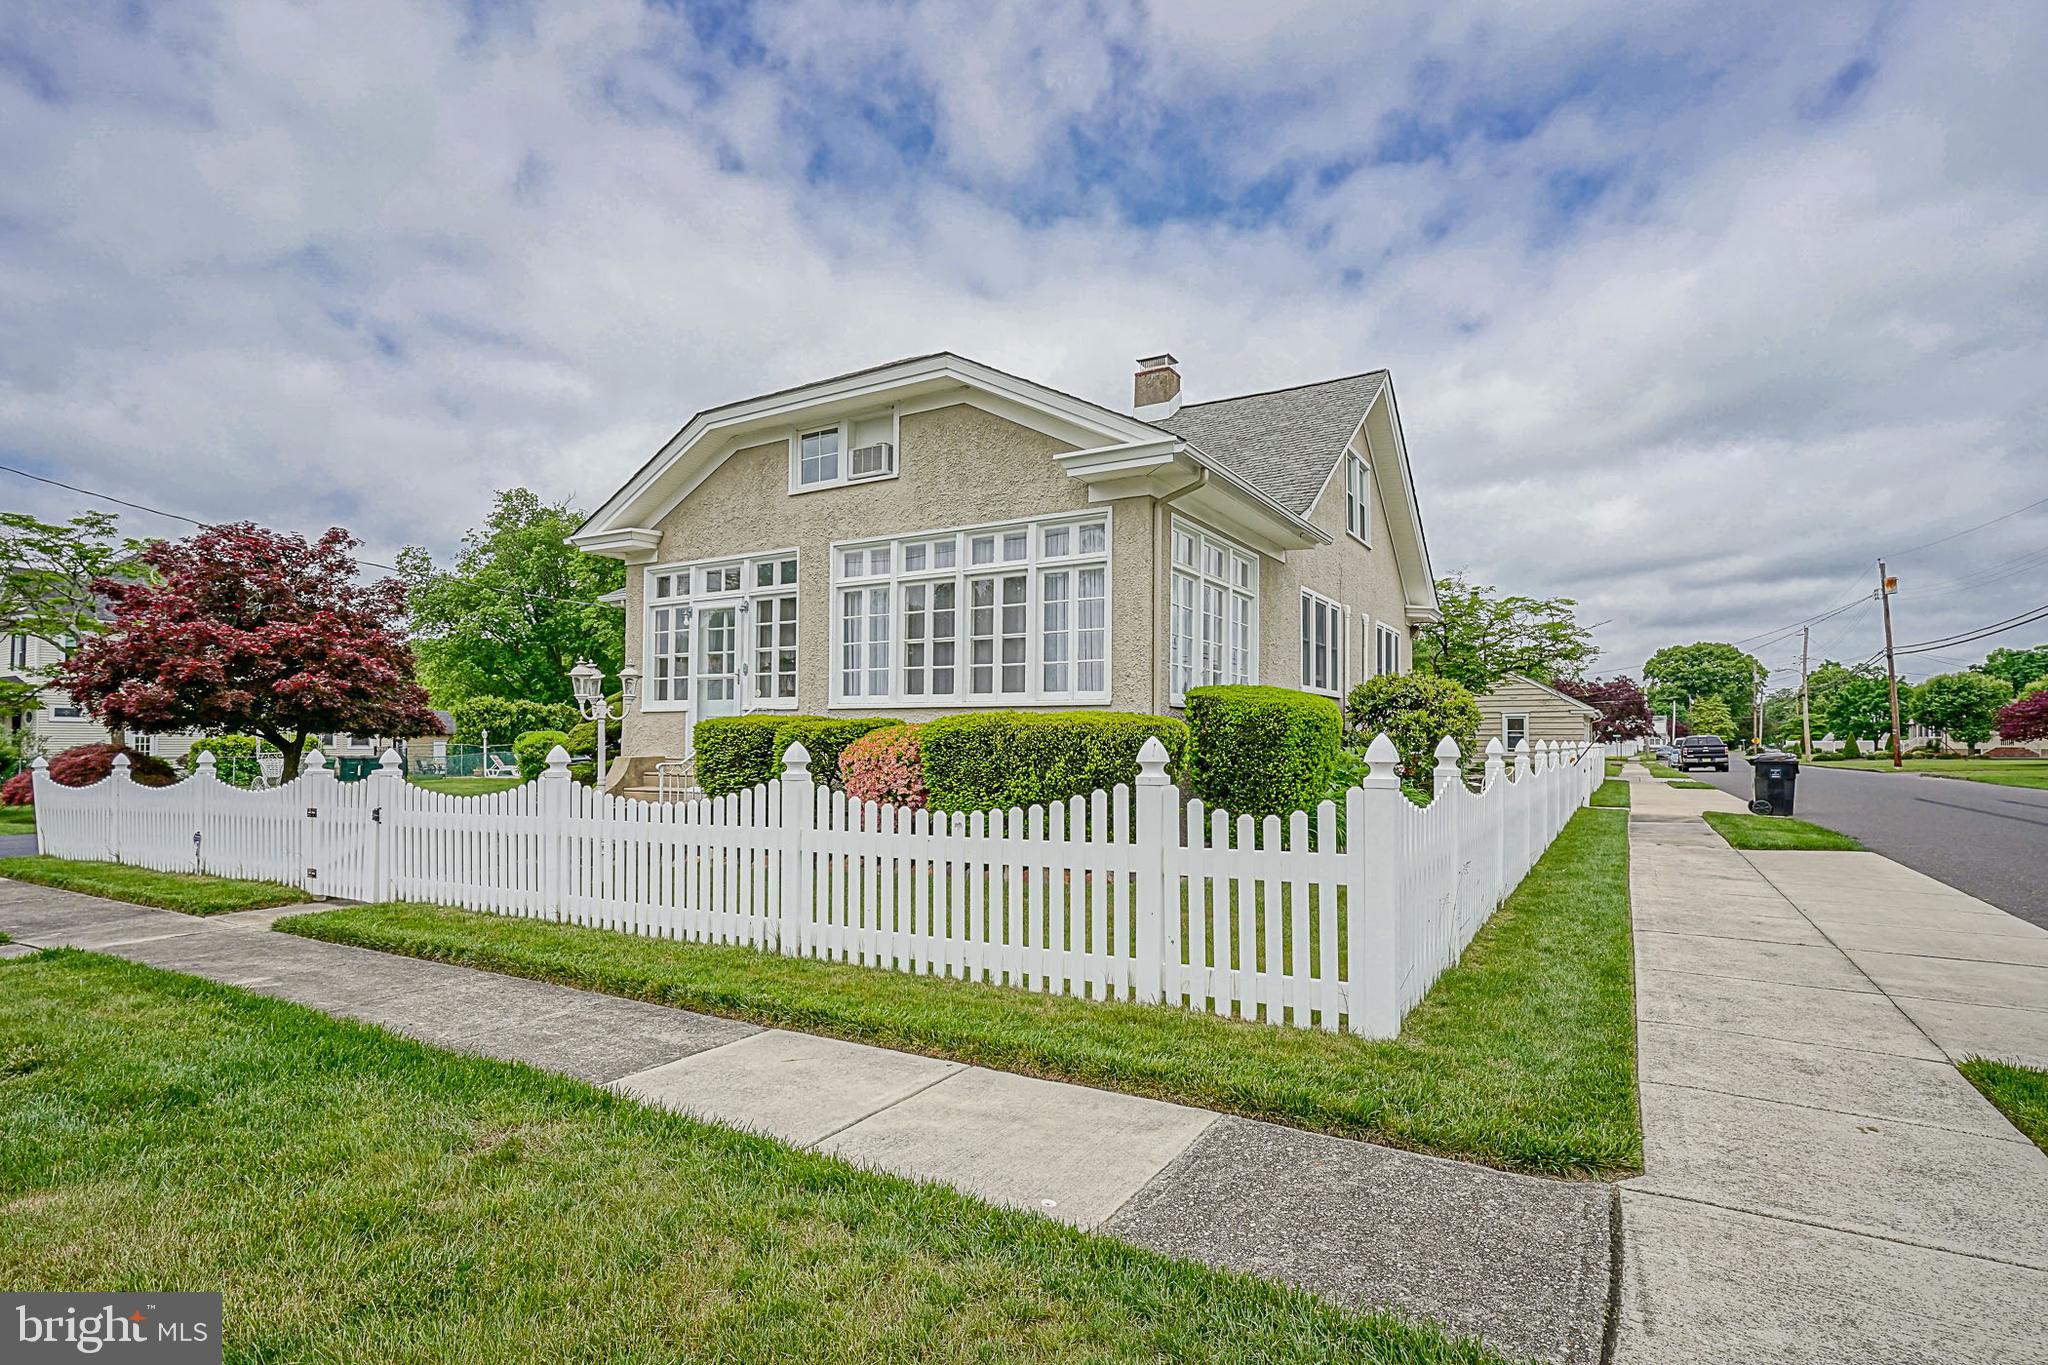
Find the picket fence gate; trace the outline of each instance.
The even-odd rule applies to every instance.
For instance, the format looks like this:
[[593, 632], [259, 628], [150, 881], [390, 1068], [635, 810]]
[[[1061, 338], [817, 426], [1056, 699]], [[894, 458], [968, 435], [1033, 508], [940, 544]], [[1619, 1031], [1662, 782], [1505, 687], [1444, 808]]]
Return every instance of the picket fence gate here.
[[813, 781], [805, 748], [791, 745], [780, 778], [731, 796], [651, 804], [576, 785], [559, 746], [538, 781], [483, 796], [453, 796], [406, 783], [394, 750], [367, 779], [343, 785], [316, 750], [291, 784], [250, 792], [220, 782], [208, 753], [188, 780], [157, 789], [135, 785], [122, 755], [107, 780], [81, 789], [56, 785], [38, 759], [34, 784], [42, 851], [53, 855], [282, 882], [327, 898], [416, 901], [1109, 1000], [1161, 1003], [1263, 1022], [1389, 1037], [1604, 778], [1602, 758], [1630, 747], [1519, 743], [1511, 761], [1493, 739], [1477, 789], [1467, 785], [1454, 742], [1438, 746], [1434, 801], [1418, 807], [1399, 789], [1396, 748], [1382, 735], [1367, 750], [1370, 775], [1338, 804], [1256, 820], [1180, 799], [1156, 738], [1142, 748], [1136, 783], [1032, 808], [949, 814], [860, 801]]

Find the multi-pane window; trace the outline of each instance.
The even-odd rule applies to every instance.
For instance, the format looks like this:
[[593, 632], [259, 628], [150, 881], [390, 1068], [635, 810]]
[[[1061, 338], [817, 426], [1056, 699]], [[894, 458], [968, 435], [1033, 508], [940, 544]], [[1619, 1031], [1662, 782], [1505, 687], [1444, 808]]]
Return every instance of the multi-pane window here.
[[1301, 614], [1300, 685], [1303, 690], [1333, 695], [1341, 694], [1343, 685], [1342, 669], [1344, 620], [1342, 608], [1328, 599], [1308, 590], [1301, 592]]
[[707, 702], [742, 698], [750, 709], [795, 707], [797, 692], [798, 635], [797, 614], [797, 556], [792, 550], [708, 563], [663, 566], [647, 571], [644, 664], [647, 681], [644, 705], [660, 710], [694, 704], [692, 678], [703, 684]]
[[1192, 686], [1256, 681], [1257, 562], [1251, 554], [1187, 523], [1175, 521], [1172, 530], [1172, 567], [1169, 608], [1169, 701], [1179, 706]]
[[1347, 453], [1345, 460], [1345, 478], [1347, 529], [1351, 535], [1363, 542], [1370, 543], [1371, 494], [1370, 468], [1366, 461], [1354, 453]]
[[1400, 672], [1400, 633], [1391, 627], [1382, 624], [1375, 626], [1375, 675], [1396, 674]]
[[[1106, 519], [1099, 514], [908, 536], [835, 548], [835, 627], [843, 650], [836, 685], [838, 699], [891, 700], [906, 704], [944, 704], [995, 699], [1010, 702], [1107, 700], [1108, 680], [1108, 533]], [[849, 649], [857, 642], [862, 650], [859, 679], [852, 676]], [[890, 610], [876, 616], [877, 590]]]
[[804, 487], [838, 481], [841, 435], [840, 428], [833, 427], [802, 434], [798, 438], [798, 485]]

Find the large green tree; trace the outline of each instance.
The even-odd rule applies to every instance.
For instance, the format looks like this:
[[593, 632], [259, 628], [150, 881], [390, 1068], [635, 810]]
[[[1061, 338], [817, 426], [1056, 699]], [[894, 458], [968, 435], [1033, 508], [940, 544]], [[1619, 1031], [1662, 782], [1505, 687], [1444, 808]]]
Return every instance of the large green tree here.
[[2034, 682], [2048, 676], [2048, 643], [2028, 649], [2014, 648], [1998, 648], [1991, 650], [1982, 664], [1976, 666], [1972, 671], [2003, 679], [2017, 695]]
[[1475, 694], [1486, 692], [1509, 673], [1518, 673], [1545, 684], [1560, 676], [1579, 676], [1599, 653], [1589, 632], [1575, 620], [1575, 599], [1559, 597], [1545, 599], [1514, 595], [1498, 595], [1490, 585], [1471, 584], [1460, 576], [1450, 576], [1436, 583], [1443, 620], [1413, 637], [1416, 667], [1456, 681]]
[[[115, 517], [101, 512], [86, 512], [61, 523], [46, 522], [24, 513], [0, 512], [0, 636], [24, 636], [43, 640], [66, 654], [85, 638], [103, 630], [93, 583], [101, 579], [133, 580], [145, 576], [140, 543], [119, 536]], [[19, 714], [37, 706], [40, 685], [0, 678], [0, 716]]]
[[[1815, 708], [1816, 727], [1820, 728], [1825, 717], [1825, 732], [1843, 740], [1878, 741], [1891, 733], [1890, 693], [1886, 676], [1869, 670], [1843, 670], [1849, 675], [1832, 688], [1825, 708]], [[1900, 685], [1900, 707], [1902, 717], [1910, 715], [1912, 688], [1903, 681]]]
[[565, 542], [584, 517], [565, 503], [548, 503], [526, 488], [499, 491], [484, 526], [469, 531], [452, 567], [438, 570], [426, 550], [409, 546], [398, 555], [421, 677], [438, 706], [447, 707], [472, 696], [495, 696], [543, 702], [571, 701], [570, 668], [585, 657], [612, 675], [623, 662], [622, 610], [597, 600], [624, 583], [624, 564], [588, 554]]
[[1732, 741], [1738, 738], [1735, 719], [1729, 707], [1719, 697], [1710, 695], [1695, 699], [1687, 714], [1687, 722], [1693, 734], [1716, 736], [1724, 740]]
[[1971, 752], [1994, 733], [1999, 710], [2013, 699], [2014, 688], [2004, 679], [1980, 672], [1961, 672], [1930, 677], [1913, 688], [1911, 710], [1912, 721], [1963, 742]]
[[1699, 642], [1688, 645], [1666, 647], [1653, 654], [1643, 667], [1653, 711], [1664, 714], [1674, 703], [1696, 731], [1704, 728], [1689, 718], [1689, 708], [1698, 698], [1719, 698], [1732, 716], [1746, 717], [1751, 713], [1755, 685], [1766, 673], [1758, 660], [1727, 643]]

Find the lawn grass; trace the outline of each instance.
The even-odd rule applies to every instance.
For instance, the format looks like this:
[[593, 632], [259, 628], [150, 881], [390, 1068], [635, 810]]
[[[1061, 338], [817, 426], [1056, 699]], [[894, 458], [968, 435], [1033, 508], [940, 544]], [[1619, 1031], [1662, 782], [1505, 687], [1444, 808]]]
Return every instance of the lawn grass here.
[[35, 810], [32, 804], [24, 806], [0, 806], [0, 835], [32, 834], [36, 832]]
[[518, 777], [494, 777], [461, 776], [457, 777], [422, 777], [409, 779], [413, 785], [426, 789], [456, 795], [481, 795], [510, 789], [521, 785], [525, 779]]
[[1668, 782], [1670, 788], [1684, 790], [1714, 790], [1713, 784], [1688, 778], [1682, 778]]
[[168, 873], [115, 863], [63, 859], [44, 855], [0, 859], [0, 877], [201, 916], [296, 904], [310, 899], [303, 891], [275, 882], [231, 879], [188, 873]]
[[1714, 811], [1708, 811], [1702, 817], [1736, 849], [1752, 851], [1861, 851], [1864, 847], [1854, 838], [1812, 823], [1794, 818]]
[[223, 1291], [228, 1359], [401, 1361], [668, 1360], [703, 1354], [731, 1360], [1352, 1359], [1430, 1365], [1495, 1360], [1481, 1348], [1384, 1315], [1354, 1315], [1284, 1287], [1180, 1262], [1059, 1224], [651, 1108], [523, 1065], [452, 1054], [240, 990], [92, 954], [60, 950], [0, 966], [0, 1187], [7, 1201], [0, 1281], [19, 1289], [201, 1287]]
[[1604, 770], [1606, 778], [1614, 778], [1620, 776], [1626, 760], [1618, 757], [1609, 757], [1604, 760]]
[[1592, 806], [1628, 809], [1630, 805], [1630, 794], [1628, 782], [1610, 777], [1602, 782], [1591, 798]]
[[[2048, 789], [2048, 759], [1906, 759], [1903, 766], [1905, 771], [1949, 778], [2035, 789]], [[1825, 768], [1852, 769], [1867, 771], [1893, 771], [1889, 758], [1832, 761], [1818, 765]]]
[[1686, 773], [1654, 759], [1646, 758], [1645, 763], [1650, 773], [1654, 777], [1665, 779], [1686, 779]]
[[2026, 1137], [2048, 1152], [2048, 1071], [1980, 1058], [1972, 1058], [1961, 1063], [1959, 1069]]
[[1608, 1175], [1640, 1169], [1625, 816], [1618, 811], [1580, 811], [1529, 876], [1407, 1020], [1399, 1039], [1384, 1041], [1237, 1021], [1160, 1006], [1091, 1001], [723, 946], [653, 939], [585, 927], [407, 904], [350, 907], [280, 921], [277, 928], [305, 936], [456, 963], [809, 1032], [1133, 1093], [1522, 1170], [1571, 1176]]

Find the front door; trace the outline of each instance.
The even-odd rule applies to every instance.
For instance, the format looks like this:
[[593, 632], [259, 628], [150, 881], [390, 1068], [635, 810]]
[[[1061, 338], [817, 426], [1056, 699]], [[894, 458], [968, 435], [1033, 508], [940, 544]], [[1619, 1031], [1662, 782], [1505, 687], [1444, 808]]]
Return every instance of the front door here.
[[737, 643], [737, 607], [732, 605], [699, 608], [697, 613], [696, 652], [693, 671], [695, 688], [693, 721], [737, 714], [740, 708]]

